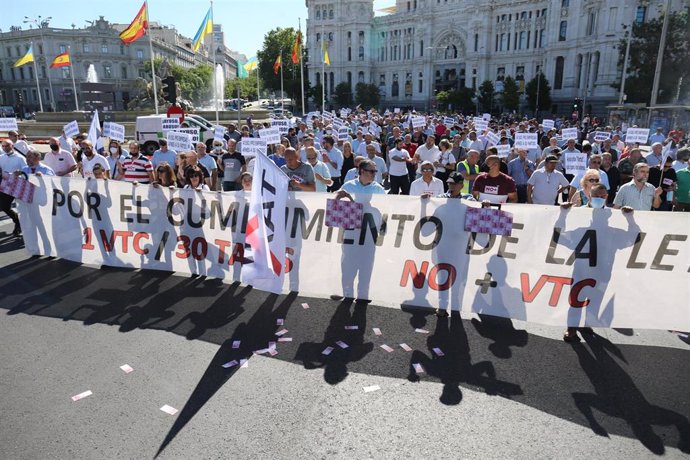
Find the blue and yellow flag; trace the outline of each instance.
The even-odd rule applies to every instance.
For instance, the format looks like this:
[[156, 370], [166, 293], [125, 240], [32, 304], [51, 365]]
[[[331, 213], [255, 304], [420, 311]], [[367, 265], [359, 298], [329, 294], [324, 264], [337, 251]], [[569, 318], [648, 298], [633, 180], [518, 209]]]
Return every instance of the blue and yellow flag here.
[[204, 42], [205, 36], [213, 33], [213, 19], [212, 8], [209, 8], [207, 13], [193, 40], [193, 49], [196, 53], [201, 46]]
[[243, 68], [248, 72], [250, 72], [254, 70], [258, 67], [258, 61], [256, 56], [254, 56], [249, 59], [244, 65], [243, 63]]
[[15, 68], [19, 67], [28, 63], [34, 62], [34, 58], [32, 50], [32, 46], [30, 46], [25, 55], [18, 60], [17, 60], [13, 66]]
[[248, 77], [248, 73], [245, 67], [246, 63], [244, 63], [240, 61], [238, 64], [237, 71], [237, 75], [239, 79], [249, 78]]

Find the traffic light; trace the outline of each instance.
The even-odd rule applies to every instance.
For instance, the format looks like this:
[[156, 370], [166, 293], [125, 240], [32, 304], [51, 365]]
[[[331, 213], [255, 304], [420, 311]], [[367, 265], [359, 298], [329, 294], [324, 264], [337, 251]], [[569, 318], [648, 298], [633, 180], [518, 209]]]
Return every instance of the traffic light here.
[[174, 76], [169, 76], [162, 80], [163, 86], [164, 99], [172, 104], [175, 104], [177, 95], [176, 92], [176, 82]]
[[24, 100], [23, 102], [23, 96], [20, 92], [18, 95], [18, 103], [19, 105], [23, 104]]
[[582, 103], [582, 99], [580, 98], [575, 98], [573, 104], [573, 110], [575, 111], [579, 111], [581, 107]]

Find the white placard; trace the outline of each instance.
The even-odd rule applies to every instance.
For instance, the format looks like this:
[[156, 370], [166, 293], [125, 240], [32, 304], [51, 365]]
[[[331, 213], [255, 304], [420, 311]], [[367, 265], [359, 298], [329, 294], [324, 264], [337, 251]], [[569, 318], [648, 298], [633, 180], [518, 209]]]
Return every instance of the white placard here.
[[271, 127], [274, 128], [278, 128], [281, 135], [283, 134], [287, 134], [288, 131], [290, 126], [289, 125], [289, 121], [284, 119], [275, 119], [271, 121]]
[[180, 124], [180, 119], [175, 117], [176, 118], [164, 118], [160, 121], [162, 121], [162, 131], [164, 132], [176, 130], [179, 128]]
[[342, 128], [341, 127], [338, 131], [338, 141], [347, 141], [349, 138], [349, 129], [346, 127]]
[[415, 116], [411, 118], [412, 126], [412, 127], [416, 129], [416, 128], [425, 127], [426, 123], [426, 120], [424, 116]]
[[264, 128], [266, 129], [259, 130], [259, 134], [260, 138], [265, 139], [268, 144], [279, 144], [281, 139], [279, 128]]
[[255, 138], [243, 137], [240, 143], [240, 151], [243, 156], [248, 156], [262, 154], [266, 154], [267, 150], [267, 142], [265, 138]]
[[554, 120], [550, 119], [544, 119], [542, 122], [542, 127], [547, 131], [554, 128], [555, 124], [554, 125]]
[[0, 131], [6, 132], [10, 130], [13, 130], [18, 131], [17, 118], [0, 117]]
[[626, 133], [625, 138], [625, 143], [638, 143], [642, 145], [647, 143], [649, 135], [650, 129], [644, 128], [629, 128]]
[[611, 135], [611, 133], [610, 132], [602, 131], [596, 131], [594, 136], [594, 140], [597, 142], [602, 142], [608, 139], [610, 139]]
[[78, 124], [76, 120], [75, 120], [63, 126], [63, 131], [66, 137], [70, 138], [79, 134], [79, 128]]
[[485, 113], [482, 115], [482, 119], [483, 119], [488, 122], [489, 121], [491, 120], [491, 114], [487, 113]]
[[564, 151], [564, 165], [565, 169], [568, 174], [573, 174], [584, 173], [587, 169], [587, 154], [585, 153], [572, 152]]
[[538, 135], [535, 133], [515, 133], [515, 141], [514, 146], [515, 148], [530, 149], [537, 148], [538, 146], [537, 139], [538, 141]]
[[450, 117], [444, 117], [443, 124], [448, 127], [452, 127], [455, 123], [456, 122], [454, 118]]
[[510, 153], [511, 147], [509, 144], [501, 145], [503, 144], [499, 144], [494, 146], [497, 150], [497, 155], [502, 158], [504, 158], [508, 157]]
[[500, 141], [500, 136], [492, 131], [487, 131], [486, 136], [487, 140], [493, 145], [498, 145]]
[[577, 142], [578, 136], [578, 132], [577, 128], [565, 128], [563, 129], [562, 130], [562, 137], [564, 140], [575, 139]]
[[332, 121], [334, 117], [333, 114], [327, 111], [325, 112], [324, 113], [322, 118], [324, 119], [324, 121], [332, 122], [330, 121]]
[[480, 121], [475, 121], [474, 125], [475, 127], [475, 131], [479, 134], [483, 134], [488, 128], [488, 122], [482, 120]]
[[174, 131], [169, 131], [166, 133], [166, 137], [168, 144], [168, 148], [177, 152], [189, 151], [194, 150], [192, 143], [192, 138], [191, 134]]
[[199, 129], [197, 128], [179, 128], [174, 131], [176, 132], [185, 133], [191, 135], [191, 140], [194, 144], [195, 143], [199, 142]]
[[112, 122], [104, 122], [103, 127], [103, 136], [121, 142], [123, 142], [125, 138], [125, 129], [124, 125]]
[[394, 113], [401, 113], [401, 109], [399, 108], [394, 108]]
[[217, 140], [223, 141], [226, 130], [226, 128], [222, 126], [218, 125], [214, 125], [214, 141]]
[[339, 131], [344, 125], [343, 121], [339, 118], [335, 118], [332, 123], [332, 128], [334, 132], [337, 131]]

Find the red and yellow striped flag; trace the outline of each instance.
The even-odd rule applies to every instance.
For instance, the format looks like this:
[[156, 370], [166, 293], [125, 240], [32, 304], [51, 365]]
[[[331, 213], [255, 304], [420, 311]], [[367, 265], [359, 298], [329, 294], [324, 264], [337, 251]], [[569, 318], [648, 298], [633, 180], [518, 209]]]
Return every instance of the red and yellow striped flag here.
[[120, 33], [119, 38], [126, 44], [132, 43], [146, 34], [146, 31], [148, 27], [148, 19], [147, 4], [145, 1], [136, 16], [127, 29]]
[[296, 40], [293, 46], [292, 52], [292, 56], [291, 56], [293, 65], [294, 64], [298, 64], [300, 61], [300, 56], [301, 42], [302, 40], [300, 31], [298, 31], [296, 38]]
[[274, 64], [273, 67], [274, 74], [278, 74], [282, 65], [281, 59], [281, 55], [279, 55]]
[[70, 56], [68, 52], [66, 52], [57, 56], [52, 62], [50, 66], [50, 68], [61, 67], [70, 66], [71, 64]]

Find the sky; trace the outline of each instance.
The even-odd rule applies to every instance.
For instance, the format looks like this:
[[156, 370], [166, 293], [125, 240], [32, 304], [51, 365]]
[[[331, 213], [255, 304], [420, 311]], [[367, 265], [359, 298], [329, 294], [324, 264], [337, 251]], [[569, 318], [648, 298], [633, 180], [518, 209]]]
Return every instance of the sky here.
[[[308, 12], [304, 0], [252, 0], [248, 2], [240, 0], [214, 0], [214, 24], [223, 24], [226, 46], [249, 57], [254, 56], [261, 47], [265, 33], [276, 27], [297, 27], [301, 17], [303, 31]], [[29, 24], [23, 24], [24, 17], [37, 18], [39, 14], [44, 17], [52, 17], [50, 25], [57, 28], [71, 28], [73, 23], [78, 29], [89, 25], [84, 21], [97, 19], [102, 15], [108, 21], [116, 23], [130, 23], [143, 3], [143, 0], [23, 0], [20, 7], [16, 2], [14, 7], [4, 8], [0, 17], [0, 28], [5, 33], [13, 24], [26, 28]], [[175, 26], [180, 33], [190, 38], [194, 36], [210, 5], [208, 0], [149, 0], [149, 12], [150, 20], [164, 25]], [[374, 8], [379, 9], [396, 4], [394, 0], [376, 0]], [[0, 0], [3, 3], [11, 0]]]

